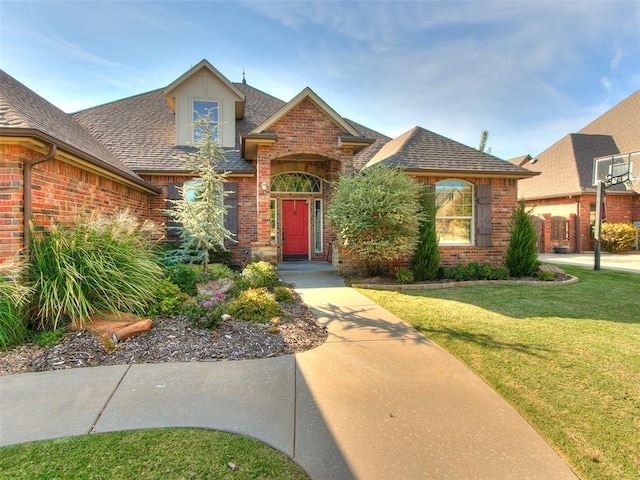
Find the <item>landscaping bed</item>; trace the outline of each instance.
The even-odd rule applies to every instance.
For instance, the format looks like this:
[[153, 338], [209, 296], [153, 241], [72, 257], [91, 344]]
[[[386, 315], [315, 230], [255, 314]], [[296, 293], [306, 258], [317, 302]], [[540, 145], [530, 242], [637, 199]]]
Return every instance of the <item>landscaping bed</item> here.
[[276, 333], [268, 333], [268, 325], [237, 320], [222, 320], [214, 330], [194, 327], [183, 315], [154, 317], [154, 325], [149, 332], [118, 342], [112, 350], [106, 351], [103, 343], [99, 337], [87, 331], [68, 331], [59, 344], [51, 347], [41, 347], [34, 344], [26, 344], [0, 353], [0, 375], [84, 367], [144, 363], [233, 360], [266, 358], [306, 351], [324, 343], [327, 336], [325, 328], [319, 325], [309, 309], [294, 291], [294, 301], [281, 304], [282, 314]]

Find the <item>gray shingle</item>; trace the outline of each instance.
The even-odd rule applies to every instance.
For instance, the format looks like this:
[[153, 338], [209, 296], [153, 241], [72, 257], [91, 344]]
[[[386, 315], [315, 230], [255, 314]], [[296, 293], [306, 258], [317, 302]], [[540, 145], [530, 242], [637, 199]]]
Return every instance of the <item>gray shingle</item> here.
[[[567, 135], [535, 157], [535, 163], [528, 164], [527, 168], [541, 172], [541, 176], [520, 182], [518, 186], [520, 196], [524, 198], [533, 198], [563, 196], [596, 191], [592, 184], [593, 166], [593, 159], [598, 157], [640, 151], [640, 89], [577, 132]], [[618, 185], [610, 188], [611, 191], [625, 191], [626, 185]]]
[[0, 69], [0, 128], [10, 129], [14, 131], [23, 129], [37, 131], [88, 156], [88, 160], [97, 160], [146, 186], [148, 186], [130, 167], [123, 163], [104, 145], [86, 129], [77, 122], [70, 116], [16, 80], [5, 72]]
[[381, 162], [389, 166], [414, 171], [478, 174], [489, 174], [511, 176], [524, 178], [533, 175], [530, 171], [437, 134], [420, 127], [415, 127], [397, 138], [386, 143], [367, 164], [368, 167]]

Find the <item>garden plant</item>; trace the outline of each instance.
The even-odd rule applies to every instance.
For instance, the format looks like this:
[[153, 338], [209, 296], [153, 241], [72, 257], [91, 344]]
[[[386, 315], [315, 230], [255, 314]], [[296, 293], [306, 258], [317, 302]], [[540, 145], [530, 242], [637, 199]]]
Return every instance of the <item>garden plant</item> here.
[[382, 165], [377, 165], [350, 176], [341, 176], [335, 187], [335, 194], [328, 207], [327, 217], [334, 226], [340, 243], [340, 248], [360, 261], [362, 271], [368, 274], [379, 274], [383, 266], [389, 262], [403, 258], [412, 254], [418, 239], [418, 227], [421, 216], [418, 198], [420, 187], [413, 179], [401, 171]]

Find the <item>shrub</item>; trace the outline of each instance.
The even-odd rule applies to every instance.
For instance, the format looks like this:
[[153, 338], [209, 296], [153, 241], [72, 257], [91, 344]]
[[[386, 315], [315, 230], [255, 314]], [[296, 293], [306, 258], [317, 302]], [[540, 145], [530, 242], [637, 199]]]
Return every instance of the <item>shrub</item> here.
[[148, 304], [155, 298], [157, 285], [164, 275], [152, 249], [154, 239], [160, 238], [159, 229], [153, 222], [146, 221], [141, 224], [128, 210], [109, 216], [94, 214], [80, 218], [73, 226], [52, 225], [49, 231], [34, 231], [32, 237], [30, 274], [34, 291], [31, 307], [34, 322], [40, 330], [57, 329], [61, 322], [70, 321], [80, 326], [89, 321], [92, 314], [99, 310], [132, 312], [139, 314], [146, 312]]
[[212, 280], [227, 279], [235, 279], [238, 275], [231, 268], [225, 265], [221, 264], [214, 264], [209, 266], [207, 272], [198, 274], [197, 279], [197, 283], [206, 283]]
[[397, 270], [396, 275], [396, 282], [400, 284], [409, 284], [414, 282], [415, 278], [413, 272], [406, 268], [402, 267]]
[[413, 179], [399, 170], [380, 165], [365, 169], [352, 176], [342, 176], [335, 186], [335, 193], [328, 207], [327, 216], [330, 222], [334, 225], [342, 250], [359, 260], [364, 273], [368, 275], [379, 274], [385, 265], [392, 261], [401, 259], [413, 253], [417, 241], [420, 212], [418, 197], [420, 187]]
[[506, 265], [512, 277], [526, 277], [534, 275], [540, 263], [537, 261], [538, 254], [536, 246], [537, 239], [537, 235], [531, 220], [531, 216], [526, 210], [526, 206], [523, 199], [513, 211], [510, 222], [510, 240], [506, 258]]
[[184, 305], [183, 313], [192, 324], [197, 327], [202, 328], [212, 329], [216, 327], [220, 321], [222, 316], [227, 311], [227, 305], [225, 301], [225, 296], [222, 292], [217, 292], [210, 298], [206, 298], [192, 299]]
[[165, 271], [168, 281], [177, 286], [180, 291], [190, 296], [196, 296], [197, 292], [196, 285], [197, 273], [190, 265], [178, 263], [166, 267]]
[[232, 288], [228, 291], [228, 298], [236, 298], [240, 296], [242, 292], [246, 291], [250, 287], [247, 279], [240, 275], [235, 278]]
[[601, 246], [604, 251], [616, 253], [621, 251], [630, 250], [635, 247], [638, 233], [633, 224], [625, 223], [603, 223], [601, 226]]
[[154, 301], [150, 305], [146, 313], [146, 314], [150, 316], [165, 315], [169, 316], [179, 314], [182, 310], [182, 305], [189, 299], [189, 295], [185, 293], [175, 284], [168, 280], [165, 280], [157, 285], [155, 297]]
[[554, 281], [555, 279], [555, 275], [553, 272], [549, 271], [538, 271], [536, 274], [538, 278], [542, 281]]
[[489, 264], [480, 264], [473, 262], [467, 265], [456, 265], [445, 270], [444, 277], [456, 281], [489, 280], [505, 280], [509, 278], [509, 272], [507, 268], [503, 266], [496, 266]]
[[282, 313], [273, 295], [265, 288], [249, 288], [241, 293], [238, 298], [229, 304], [229, 311], [234, 317], [251, 322], [263, 323]]
[[416, 280], [433, 280], [438, 277], [440, 260], [439, 241], [436, 228], [436, 218], [437, 208], [435, 202], [435, 197], [433, 193], [425, 189], [421, 195], [420, 202], [422, 211], [424, 216], [420, 224], [420, 232], [418, 242], [414, 256], [413, 264]]
[[294, 301], [294, 297], [293, 293], [290, 288], [282, 286], [276, 286], [273, 291], [275, 299], [278, 303], [288, 303]]
[[23, 261], [17, 258], [12, 258], [0, 263], [0, 348], [5, 349], [13, 345], [19, 344], [25, 340], [27, 336], [27, 329], [24, 320], [24, 308], [27, 302], [31, 290], [22, 284], [21, 280], [24, 269], [24, 265]]
[[241, 274], [246, 280], [250, 288], [272, 288], [278, 286], [280, 283], [275, 266], [265, 261], [258, 261], [247, 265]]
[[42, 347], [47, 348], [55, 346], [60, 344], [66, 332], [66, 328], [60, 328], [60, 329], [52, 331], [39, 332], [33, 336], [32, 340], [35, 345]]

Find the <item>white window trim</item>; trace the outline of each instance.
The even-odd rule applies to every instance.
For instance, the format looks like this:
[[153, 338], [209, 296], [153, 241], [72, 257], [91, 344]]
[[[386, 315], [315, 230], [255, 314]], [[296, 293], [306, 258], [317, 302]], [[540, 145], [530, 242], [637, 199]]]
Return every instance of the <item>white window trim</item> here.
[[437, 192], [437, 185], [441, 183], [450, 182], [459, 182], [471, 187], [471, 206], [472, 208], [470, 217], [466, 216], [465, 217], [459, 216], [436, 216], [436, 221], [439, 219], [470, 219], [470, 227], [469, 243], [452, 242], [448, 242], [440, 240], [438, 244], [445, 247], [466, 247], [475, 246], [475, 218], [476, 216], [475, 211], [476, 207], [475, 196], [475, 187], [473, 183], [461, 179], [453, 178], [449, 178], [435, 183], [436, 194]]
[[[323, 211], [323, 204], [322, 199], [315, 198], [317, 199], [313, 199], [314, 203], [313, 202], [314, 224], [315, 228], [314, 235], [314, 253], [322, 253], [323, 251]], [[319, 202], [320, 207], [319, 210], [319, 216], [316, 216], [317, 209], [316, 206]], [[319, 238], [317, 237], [319, 232]], [[317, 246], [319, 243], [319, 249]]]
[[189, 98], [190, 111], [190, 115], [189, 119], [190, 123], [190, 139], [192, 144], [196, 144], [195, 135], [194, 122], [195, 102], [199, 102], [216, 103], [217, 107], [218, 118], [216, 126], [217, 130], [217, 140], [220, 145], [224, 144], [223, 143], [223, 131], [221, 127], [222, 125], [222, 99], [218, 98], [211, 98], [193, 97]]

